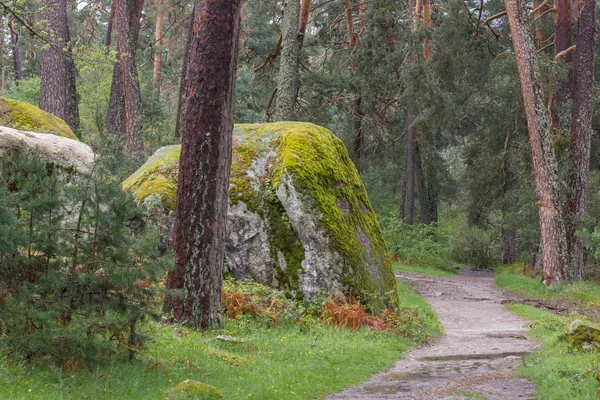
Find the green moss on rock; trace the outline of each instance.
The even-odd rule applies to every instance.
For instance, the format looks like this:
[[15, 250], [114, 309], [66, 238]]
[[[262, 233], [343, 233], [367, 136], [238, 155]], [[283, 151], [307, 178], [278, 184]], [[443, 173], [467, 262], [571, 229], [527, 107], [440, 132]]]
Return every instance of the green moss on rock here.
[[77, 140], [77, 138], [67, 123], [55, 115], [48, 113], [33, 105], [27, 103], [0, 97], [0, 115], [4, 125], [17, 129], [42, 133], [50, 133], [67, 138]]
[[570, 346], [580, 350], [600, 350], [600, 328], [584, 322], [576, 318], [570, 325], [564, 334]]
[[191, 397], [196, 399], [207, 400], [221, 399], [223, 396], [219, 390], [213, 386], [203, 383], [197, 381], [193, 381], [188, 379], [178, 384], [170, 390], [170, 394], [183, 395], [187, 397]]
[[[361, 179], [342, 142], [328, 130], [313, 124], [297, 122], [282, 122], [270, 124], [237, 125], [234, 130], [230, 194], [230, 205], [234, 206], [242, 202], [250, 212], [260, 216], [265, 223], [270, 255], [273, 264], [275, 285], [299, 300], [303, 296], [307, 279], [312, 279], [312, 284], [322, 287], [325, 291], [337, 290], [352, 294], [372, 312], [379, 312], [386, 306], [394, 307], [397, 301], [396, 284], [387, 248], [376, 216], [371, 206]], [[131, 191], [141, 203], [150, 195], [158, 196], [167, 211], [174, 210], [180, 146], [168, 146], [159, 150], [137, 171], [123, 183], [124, 190]], [[320, 262], [320, 245], [326, 248], [329, 271], [304, 271], [307, 266], [314, 269]], [[291, 197], [300, 202], [307, 217], [299, 222], [297, 213], [290, 201]], [[308, 225], [312, 230], [312, 236], [307, 238]], [[313, 261], [308, 262], [310, 252]]]

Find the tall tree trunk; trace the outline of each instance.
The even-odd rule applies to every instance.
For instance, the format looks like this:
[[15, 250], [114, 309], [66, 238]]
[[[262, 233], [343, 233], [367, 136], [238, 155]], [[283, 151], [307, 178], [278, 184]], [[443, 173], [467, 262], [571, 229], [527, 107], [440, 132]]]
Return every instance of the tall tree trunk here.
[[[555, 36], [554, 40], [555, 56], [570, 48], [573, 44], [571, 22], [571, 2], [576, 0], [556, 0], [554, 6], [554, 13], [555, 17], [554, 32]], [[567, 107], [572, 98], [574, 76], [572, 68], [572, 57], [570, 53], [565, 54], [567, 55], [561, 57], [559, 62], [566, 66], [567, 70], [566, 76], [555, 83], [556, 88], [555, 93], [551, 94], [554, 107], [558, 111]], [[552, 115], [553, 130], [557, 133], [562, 133], [568, 130], [568, 118], [564, 118], [565, 113], [557, 112]]]
[[61, 118], [77, 133], [79, 124], [79, 118], [75, 80], [75, 69], [71, 54], [71, 50], [69, 46], [70, 38], [67, 17], [67, 0], [45, 0], [44, 19], [48, 25], [49, 34], [47, 38], [51, 46], [42, 51], [40, 65], [40, 108]]
[[[423, 13], [424, 27], [429, 35], [431, 28], [431, 7], [430, 0], [424, 0], [423, 7]], [[432, 54], [431, 44], [431, 40], [425, 37], [424, 44], [424, 55], [425, 61], [428, 61]]]
[[14, 18], [9, 18], [9, 27], [11, 35], [12, 54], [14, 70], [15, 70], [15, 85], [18, 86], [19, 81], [21, 78], [21, 68], [19, 50], [19, 38], [17, 33], [14, 27]]
[[183, 323], [202, 328], [217, 327], [221, 325], [221, 303], [222, 275], [231, 154], [236, 63], [241, 0], [195, 0], [192, 35], [188, 43], [187, 91], [184, 122], [182, 128], [182, 146], [179, 171], [177, 203], [174, 234], [174, 245], [177, 261], [176, 269], [168, 274], [179, 274], [183, 276], [185, 296], [181, 313], [175, 317]]
[[153, 73], [153, 80], [154, 88], [160, 93], [161, 80], [162, 62], [162, 56], [161, 51], [163, 31], [163, 23], [162, 6], [162, 2], [159, 0], [156, 5], [156, 11], [155, 48], [154, 60]]
[[414, 212], [415, 190], [415, 130], [414, 123], [415, 113], [413, 105], [409, 105], [406, 112], [407, 118], [406, 125], [407, 123], [406, 136], [406, 172], [405, 170], [406, 178], [406, 202], [405, 223], [411, 226], [414, 222]]
[[106, 37], [105, 42], [105, 46], [106, 48], [110, 48], [112, 42], [112, 38], [114, 19], [116, 8], [117, 6], [116, 1], [118, 0], [111, 0], [111, 5], [107, 26]]
[[[544, 40], [544, 35], [542, 23], [541, 11], [536, 11], [533, 14], [535, 28], [536, 48], [540, 49]], [[539, 0], [533, 0], [533, 6], [535, 10], [539, 7]]]
[[106, 126], [107, 132], [119, 136], [123, 135], [125, 132], [125, 117], [124, 96], [121, 70], [119, 60], [114, 65], [112, 79], [107, 116]]
[[298, 31], [298, 47], [299, 51], [302, 49], [304, 41], [307, 26], [310, 12], [311, 0], [302, 0], [301, 5], [299, 22]]
[[[182, 137], [181, 130], [183, 126], [183, 120], [185, 113], [185, 109], [187, 89], [186, 85], [188, 81], [186, 77], [187, 73], [188, 61], [188, 54], [187, 51], [184, 55], [181, 71], [178, 105], [177, 110], [176, 116], [175, 137], [180, 138]], [[193, 30], [193, 26], [190, 22], [189, 26], [186, 45], [186, 49], [189, 48], [192, 36]]]
[[136, 53], [143, 0], [118, 0], [118, 4], [116, 12], [116, 23], [118, 35], [118, 43], [119, 63], [124, 96], [126, 147], [126, 152], [131, 155], [138, 151], [142, 148], [142, 142], [141, 138], [142, 124], [141, 95], [136, 66], [135, 57]]
[[535, 59], [535, 47], [528, 28], [528, 14], [525, 0], [504, 0], [510, 27], [527, 119], [529, 138], [532, 150], [533, 169], [536, 182], [536, 191], [540, 220], [543, 258], [544, 258], [543, 281], [546, 286], [552, 286], [570, 277], [567, 255], [567, 249], [565, 233], [565, 224], [562, 205], [560, 201], [558, 168], [556, 158], [552, 144], [550, 119], [544, 102], [540, 70]]
[[362, 98], [360, 95], [353, 101], [353, 108], [354, 130], [354, 162], [358, 170], [360, 171], [360, 167], [361, 155], [364, 142], [362, 126], [362, 112], [361, 108]]
[[289, 121], [294, 120], [294, 107], [296, 99], [297, 86], [298, 52], [298, 29], [300, 17], [300, 0], [286, 0], [282, 25], [282, 44], [280, 58], [280, 65], [277, 80], [277, 99], [274, 118], [277, 121]]
[[506, 138], [504, 149], [503, 171], [504, 181], [502, 190], [503, 192], [502, 223], [501, 234], [501, 258], [503, 264], [512, 264], [516, 262], [516, 246], [515, 242], [516, 238], [516, 231], [514, 228], [507, 226], [507, 221], [512, 210], [512, 201], [510, 198], [511, 193], [514, 188], [516, 180], [514, 172], [514, 162], [510, 148], [510, 131]]
[[419, 220], [421, 224], [429, 224], [428, 217], [428, 209], [426, 187], [424, 176], [422, 169], [423, 169], [422, 160], [420, 154], [419, 146], [417, 146], [416, 152], [415, 171], [415, 175], [417, 191], [417, 197], [419, 204]]
[[588, 196], [588, 184], [592, 130], [594, 83], [595, 45], [595, 22], [596, 4], [595, 0], [584, 0], [580, 14], [576, 41], [577, 49], [575, 59], [575, 80], [571, 127], [571, 145], [568, 208], [569, 215], [567, 229], [567, 236], [569, 247], [570, 260], [574, 279], [584, 279], [584, 256], [585, 252], [583, 240], [577, 235], [577, 230], [582, 227], [586, 211], [586, 204]]

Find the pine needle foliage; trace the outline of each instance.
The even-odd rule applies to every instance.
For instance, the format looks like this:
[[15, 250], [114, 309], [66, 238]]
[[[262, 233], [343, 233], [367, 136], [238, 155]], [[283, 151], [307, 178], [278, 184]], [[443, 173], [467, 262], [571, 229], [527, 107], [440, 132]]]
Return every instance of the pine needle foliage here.
[[141, 224], [142, 210], [129, 195], [123, 193], [119, 184], [107, 174], [102, 161], [98, 162], [90, 175], [84, 175], [46, 163], [34, 155], [15, 154], [0, 158], [0, 346], [31, 360], [46, 357], [70, 367], [118, 354], [127, 354], [131, 359], [144, 341], [136, 331], [137, 324], [146, 318], [155, 316], [158, 281], [164, 273], [169, 257], [160, 255], [157, 250], [157, 234]]

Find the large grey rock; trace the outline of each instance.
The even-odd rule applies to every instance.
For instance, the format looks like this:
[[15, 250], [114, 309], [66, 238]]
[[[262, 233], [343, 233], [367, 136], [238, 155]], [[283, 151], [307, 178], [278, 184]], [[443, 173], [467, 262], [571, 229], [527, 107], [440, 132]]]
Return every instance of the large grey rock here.
[[[227, 230], [226, 257], [228, 267], [237, 279], [250, 278], [258, 282], [285, 290], [296, 299], [311, 299], [332, 294], [350, 294], [364, 304], [370, 311], [377, 312], [397, 301], [396, 284], [387, 248], [376, 217], [369, 202], [365, 188], [342, 142], [326, 129], [307, 123], [282, 122], [273, 124], [241, 125], [235, 127]], [[124, 190], [130, 191], [143, 203], [157, 211], [157, 201], [162, 202], [162, 211], [156, 217], [160, 222], [163, 240], [168, 245], [170, 240], [176, 199], [180, 146], [167, 146], [159, 150], [137, 171], [123, 183]]]
[[77, 171], [83, 173], [87, 173], [91, 171], [94, 161], [94, 154], [91, 148], [85, 144], [76, 140], [47, 133], [39, 133], [19, 130], [7, 127], [0, 126], [0, 155], [12, 151], [22, 151], [26, 153], [36, 153], [45, 161], [67, 168], [71, 167]]

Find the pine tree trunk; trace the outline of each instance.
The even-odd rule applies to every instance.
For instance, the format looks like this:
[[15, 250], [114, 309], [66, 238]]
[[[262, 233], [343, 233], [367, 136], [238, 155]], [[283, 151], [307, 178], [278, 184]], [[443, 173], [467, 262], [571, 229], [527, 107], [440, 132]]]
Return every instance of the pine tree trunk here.
[[120, 137], [125, 133], [125, 117], [124, 96], [121, 72], [119, 61], [114, 64], [107, 116], [106, 126], [107, 132]]
[[406, 147], [406, 155], [407, 159], [406, 166], [406, 202], [405, 223], [411, 226], [414, 222], [414, 211], [415, 189], [415, 131], [414, 124], [415, 112], [413, 106], [409, 105], [407, 109]]
[[[533, 15], [535, 26], [536, 48], [541, 48], [542, 44], [544, 41], [544, 34], [542, 24], [541, 12], [540, 11], [536, 11]], [[534, 9], [537, 9], [539, 5], [539, 1], [537, 0], [533, 0], [533, 5]]]
[[594, 93], [595, 36], [595, 22], [596, 4], [595, 0], [584, 0], [582, 9], [580, 13], [576, 43], [577, 47], [575, 58], [575, 80], [571, 127], [571, 143], [570, 168], [568, 199], [568, 209], [569, 215], [567, 229], [567, 237], [569, 248], [570, 260], [574, 279], [584, 279], [584, 260], [585, 250], [583, 241], [577, 234], [577, 230], [582, 227], [586, 211], [586, 206], [588, 195], [588, 182], [590, 163], [591, 140], [593, 133], [592, 125]]
[[153, 69], [153, 80], [154, 88], [160, 93], [161, 80], [162, 64], [162, 56], [161, 51], [163, 31], [163, 26], [162, 5], [160, 1], [157, 1], [156, 8], [157, 8], [156, 13], [155, 44], [154, 64]]
[[142, 148], [141, 134], [142, 126], [141, 94], [139, 84], [135, 59], [141, 13], [143, 6], [143, 0], [118, 0], [118, 6], [116, 12], [116, 23], [118, 35], [118, 47], [125, 113], [126, 152], [131, 155], [138, 151]]
[[105, 46], [106, 48], [110, 48], [112, 41], [112, 37], [115, 11], [117, 6], [116, 4], [116, 0], [111, 0], [111, 5], [107, 26], [106, 37], [105, 42]]
[[310, 13], [311, 0], [302, 0], [301, 5], [299, 22], [298, 33], [298, 47], [299, 51], [302, 49], [304, 41], [307, 26]]
[[362, 113], [361, 109], [362, 97], [359, 95], [353, 102], [353, 108], [354, 130], [354, 162], [360, 173], [361, 159], [361, 155], [364, 142], [362, 126]]
[[419, 220], [421, 224], [429, 224], [428, 217], [428, 210], [427, 199], [426, 186], [423, 174], [422, 167], [422, 161], [420, 155], [419, 147], [417, 146], [416, 152], [415, 171], [415, 175], [417, 191], [417, 197], [419, 204]]
[[528, 30], [528, 14], [525, 1], [505, 0], [505, 7], [507, 12], [519, 75], [527, 119], [529, 138], [532, 150], [533, 170], [536, 182], [536, 193], [540, 219], [543, 259], [544, 257], [543, 281], [546, 286], [552, 286], [570, 277], [567, 255], [565, 224], [562, 205], [560, 201], [558, 168], [551, 137], [551, 125], [544, 101], [540, 71], [534, 56], [535, 52], [532, 36]]
[[501, 236], [501, 258], [503, 264], [512, 264], [516, 262], [516, 246], [515, 242], [516, 238], [516, 230], [513, 228], [507, 227], [507, 222], [512, 210], [512, 205], [510, 197], [511, 193], [514, 188], [516, 182], [516, 178], [514, 172], [514, 162], [510, 148], [510, 132], [506, 139], [504, 149], [503, 171], [504, 181], [502, 189], [503, 193], [502, 221]]
[[[555, 18], [554, 31], [555, 35], [554, 44], [556, 55], [572, 46], [571, 9], [571, 0], [555, 0], [554, 11]], [[573, 82], [572, 57], [570, 53], [560, 59], [559, 62], [566, 66], [568, 71], [564, 79], [560, 80], [555, 83], [556, 89], [553, 95], [554, 103], [554, 108], [558, 111], [567, 107], [571, 100], [573, 88]], [[553, 121], [554, 129], [561, 133], [568, 130], [568, 118], [561, 117], [562, 113], [556, 111], [553, 115]]]
[[[188, 80], [186, 76], [187, 74], [188, 58], [188, 54], [189, 53], [185, 52], [181, 70], [181, 74], [180, 83], [178, 104], [176, 116], [175, 137], [180, 138], [182, 137], [181, 131], [183, 124], [183, 118], [185, 114], [185, 102], [186, 98], [187, 90], [186, 84]], [[190, 41], [192, 37], [193, 30], [193, 26], [190, 22], [189, 26], [186, 44], [186, 50], [190, 45]]]
[[192, 35], [188, 41], [187, 88], [185, 111], [182, 129], [182, 147], [178, 183], [178, 192], [174, 234], [174, 248], [177, 260], [176, 269], [168, 273], [183, 276], [185, 296], [181, 313], [175, 315], [182, 323], [204, 328], [221, 326], [221, 303], [222, 275], [231, 154], [238, 36], [241, 4], [241, 0], [195, 0]]
[[21, 68], [19, 51], [18, 40], [18, 36], [14, 28], [14, 17], [9, 20], [9, 27], [11, 34], [12, 55], [13, 59], [13, 64], [15, 72], [15, 85], [18, 86], [19, 81], [21, 78]]
[[296, 99], [297, 84], [298, 54], [298, 29], [300, 17], [300, 0], [286, 0], [282, 25], [282, 44], [280, 56], [280, 64], [277, 79], [277, 99], [274, 116], [275, 121], [290, 121], [294, 120], [294, 107]]
[[75, 80], [75, 67], [71, 55], [71, 50], [69, 46], [70, 38], [67, 17], [67, 0], [45, 0], [44, 19], [47, 23], [49, 32], [47, 39], [52, 46], [43, 50], [40, 62], [40, 108], [61, 118], [77, 133], [79, 124], [79, 118]]

